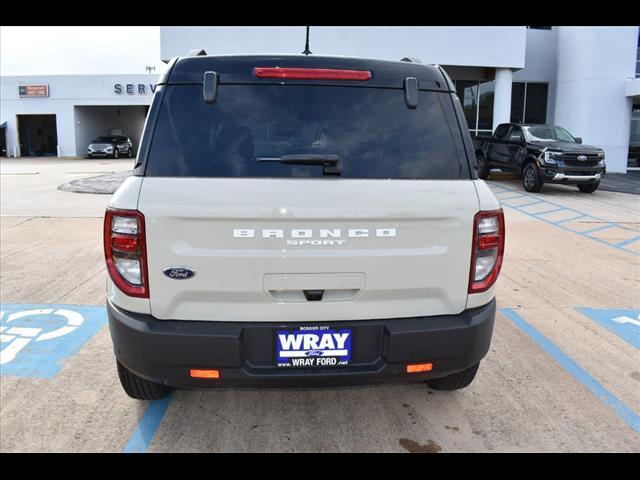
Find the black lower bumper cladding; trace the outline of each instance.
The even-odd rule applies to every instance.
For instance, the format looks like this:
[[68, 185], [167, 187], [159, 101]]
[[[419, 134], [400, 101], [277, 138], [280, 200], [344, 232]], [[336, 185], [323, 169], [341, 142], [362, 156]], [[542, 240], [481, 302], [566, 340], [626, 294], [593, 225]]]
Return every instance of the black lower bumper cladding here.
[[[149, 315], [127, 312], [109, 302], [107, 306], [109, 324], [117, 360], [139, 376], [155, 382], [178, 388], [202, 388], [224, 386], [302, 386], [404, 382], [442, 377], [465, 369], [479, 362], [488, 352], [493, 329], [496, 307], [495, 299], [484, 306], [464, 311], [458, 315], [327, 322], [316, 322], [334, 328], [350, 328], [353, 333], [352, 356], [349, 366], [301, 369], [276, 367], [275, 330], [306, 324], [266, 322], [228, 322], [159, 320]], [[190, 369], [219, 369], [221, 378], [214, 380], [189, 377]], [[433, 368], [428, 373], [406, 374], [406, 364], [432, 362]]]
[[[594, 180], [585, 180], [579, 178], [581, 177], [591, 177], [599, 174], [604, 177], [606, 171], [604, 167], [563, 168], [552, 167], [550, 168], [545, 166], [542, 169], [543, 180], [546, 182], [552, 183], [567, 184], [588, 183]], [[563, 175], [563, 179], [554, 179], [557, 174]]]

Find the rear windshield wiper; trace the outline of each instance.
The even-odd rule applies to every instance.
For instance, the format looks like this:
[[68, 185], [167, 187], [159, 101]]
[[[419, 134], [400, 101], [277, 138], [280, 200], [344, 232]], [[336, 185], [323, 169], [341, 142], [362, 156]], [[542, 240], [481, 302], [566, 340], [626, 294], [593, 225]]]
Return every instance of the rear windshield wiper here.
[[280, 157], [258, 157], [255, 159], [259, 162], [267, 161], [278, 162], [282, 164], [297, 165], [320, 165], [324, 167], [323, 171], [324, 175], [341, 175], [342, 171], [342, 166], [339, 155], [333, 154], [292, 154], [290, 155], [284, 155]]

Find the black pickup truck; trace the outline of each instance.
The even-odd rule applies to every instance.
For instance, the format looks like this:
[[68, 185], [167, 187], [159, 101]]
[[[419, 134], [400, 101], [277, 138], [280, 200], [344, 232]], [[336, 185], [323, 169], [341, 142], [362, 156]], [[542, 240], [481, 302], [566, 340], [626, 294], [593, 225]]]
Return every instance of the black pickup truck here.
[[581, 138], [573, 136], [563, 128], [557, 126], [537, 124], [519, 124], [506, 123], [498, 125], [492, 137], [478, 136], [475, 140], [475, 147], [479, 178], [487, 179], [491, 169], [497, 168], [503, 171], [511, 172], [522, 178], [523, 187], [530, 192], [539, 192], [545, 182], [577, 185], [580, 191], [590, 193], [596, 191], [606, 170], [604, 158], [605, 154], [601, 148], [582, 144]]

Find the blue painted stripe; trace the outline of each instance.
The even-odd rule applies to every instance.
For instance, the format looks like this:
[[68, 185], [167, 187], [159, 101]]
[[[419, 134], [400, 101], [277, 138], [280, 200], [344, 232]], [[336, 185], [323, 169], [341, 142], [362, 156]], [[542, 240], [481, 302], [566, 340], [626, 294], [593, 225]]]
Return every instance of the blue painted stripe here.
[[587, 216], [584, 214], [580, 214], [580, 215], [566, 219], [556, 221], [552, 222], [557, 225], [563, 223], [570, 222], [581, 218]]
[[514, 196], [503, 198], [498, 197], [499, 200], [501, 201], [515, 199], [523, 197], [525, 197], [525, 195], [523, 194], [519, 194]]
[[[504, 205], [532, 218], [544, 221], [554, 226], [581, 236], [588, 239], [597, 241], [607, 246], [638, 256], [640, 256], [640, 252], [625, 248], [625, 245], [618, 245], [599, 238], [588, 235], [588, 234], [605, 228], [616, 227], [626, 230], [633, 230], [627, 227], [578, 211], [544, 199], [543, 202], [555, 207], [554, 209], [533, 213], [528, 212], [517, 205], [512, 205], [505, 203]], [[586, 231], [575, 230], [564, 225], [565, 221], [575, 220], [584, 217], [591, 218], [597, 221], [607, 222], [606, 226], [597, 227]], [[572, 212], [580, 216], [564, 220], [555, 221], [545, 218], [544, 215], [564, 210]], [[527, 196], [533, 199], [537, 199], [537, 197], [523, 194], [518, 196]], [[511, 191], [515, 193], [515, 191], [505, 187], [505, 190]]]
[[518, 208], [522, 208], [534, 205], [541, 203], [543, 203], [543, 200], [538, 200], [533, 202], [517, 206]]
[[555, 208], [553, 209], [540, 212], [533, 213], [532, 215], [537, 216], [541, 216], [546, 214], [560, 211], [564, 210], [568, 210], [564, 207], [558, 207], [560, 208]]
[[136, 429], [133, 433], [123, 451], [123, 453], [145, 453], [150, 445], [170, 404], [174, 394], [172, 393], [163, 399], [152, 401], [143, 415]]
[[615, 244], [615, 245], [619, 247], [627, 245], [635, 242], [639, 240], [640, 240], [640, 236], [636, 236], [636, 237], [631, 238], [620, 242]]
[[587, 235], [593, 232], [594, 232], [610, 228], [617, 226], [613, 224], [608, 224], [606, 225], [605, 225], [597, 227], [581, 232], [583, 235]]
[[[627, 320], [640, 320], [640, 310], [624, 309], [597, 309], [582, 307], [576, 310], [605, 328], [636, 348], [640, 350], [640, 327], [635, 323]], [[621, 318], [627, 317], [624, 323], [617, 322], [613, 319]]]
[[640, 434], [640, 416], [622, 402], [603, 386], [585, 370], [576, 363], [547, 338], [516, 313], [513, 309], [508, 308], [504, 308], [500, 311], [526, 334], [534, 340], [539, 345], [558, 363], [575, 378], [587, 388], [606, 405], [610, 408], [624, 421], [633, 429]]

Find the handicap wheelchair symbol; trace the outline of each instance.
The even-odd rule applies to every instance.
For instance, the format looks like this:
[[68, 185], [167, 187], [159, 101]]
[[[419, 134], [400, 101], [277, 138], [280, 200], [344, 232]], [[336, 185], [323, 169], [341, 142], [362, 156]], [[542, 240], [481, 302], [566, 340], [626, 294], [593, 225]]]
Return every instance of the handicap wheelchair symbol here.
[[[39, 315], [59, 315], [67, 319], [67, 324], [52, 331], [41, 333], [44, 329], [40, 328], [0, 326], [0, 343], [9, 343], [0, 352], [0, 365], [5, 364], [15, 359], [17, 354], [31, 341], [40, 342], [63, 336], [74, 331], [83, 323], [84, 318], [80, 313], [64, 309], [34, 309], [13, 313], [7, 316], [6, 324], [21, 318]], [[4, 315], [4, 311], [0, 311], [0, 320], [2, 320]]]
[[3, 304], [0, 307], [0, 374], [6, 375], [29, 376], [43, 378], [51, 378], [62, 368], [66, 359], [70, 357], [86, 343], [106, 322], [106, 312], [103, 306], [62, 305]]

